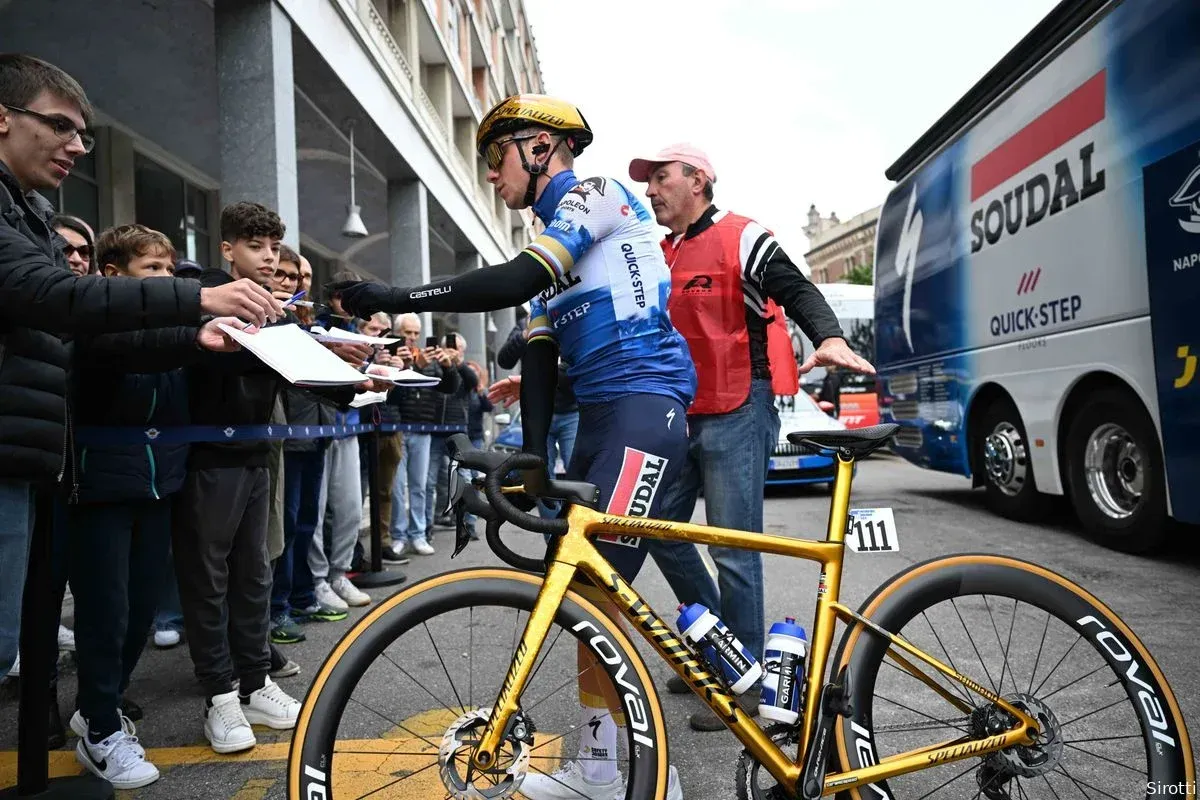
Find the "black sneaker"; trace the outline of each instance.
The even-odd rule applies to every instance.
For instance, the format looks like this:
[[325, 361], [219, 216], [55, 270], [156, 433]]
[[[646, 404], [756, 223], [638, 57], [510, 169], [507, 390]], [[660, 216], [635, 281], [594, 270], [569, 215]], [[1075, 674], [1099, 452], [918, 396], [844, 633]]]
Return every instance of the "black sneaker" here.
[[319, 603], [317, 603], [307, 608], [302, 609], [294, 608], [290, 612], [294, 619], [301, 622], [312, 621], [333, 622], [343, 620], [349, 615], [347, 611], [335, 609]]
[[306, 635], [289, 615], [281, 614], [271, 618], [270, 641], [276, 644], [294, 644], [306, 640]]

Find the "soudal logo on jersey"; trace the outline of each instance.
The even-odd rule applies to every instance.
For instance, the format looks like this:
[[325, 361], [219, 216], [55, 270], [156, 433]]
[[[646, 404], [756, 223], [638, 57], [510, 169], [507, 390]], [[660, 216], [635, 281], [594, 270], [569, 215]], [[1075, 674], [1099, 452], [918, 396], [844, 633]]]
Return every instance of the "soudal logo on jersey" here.
[[[629, 447], [625, 447], [622, 465], [606, 511], [613, 514], [638, 517], [648, 517], [669, 462], [667, 458]], [[636, 548], [640, 544], [637, 537], [609, 534], [597, 535], [597, 540]]]
[[[1056, 162], [1052, 170], [1009, 185], [1003, 195], [973, 209], [970, 220], [971, 252], [976, 252], [1062, 211], [1103, 191], [1105, 187], [1105, 171], [1094, 166], [1095, 142], [1089, 141], [1080, 146], [1079, 150]], [[974, 164], [971, 170], [971, 202], [975, 202], [1040, 160], [1104, 120], [1106, 115], [1106, 71], [1102, 70]]]
[[543, 301], [547, 301], [567, 291], [573, 287], [581, 283], [581, 279], [568, 270], [562, 277], [556, 277], [553, 284], [549, 287], [541, 292], [539, 296]]

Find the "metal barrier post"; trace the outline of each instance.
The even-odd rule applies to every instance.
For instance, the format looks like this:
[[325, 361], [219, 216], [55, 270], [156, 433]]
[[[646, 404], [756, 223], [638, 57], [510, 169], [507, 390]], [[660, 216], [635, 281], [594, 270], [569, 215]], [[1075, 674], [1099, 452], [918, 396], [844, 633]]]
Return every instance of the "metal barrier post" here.
[[353, 579], [353, 583], [360, 588], [374, 588], [397, 585], [408, 579], [405, 574], [385, 569], [382, 562], [382, 524], [391, 524], [381, 520], [381, 511], [378, 503], [380, 476], [379, 460], [380, 452], [380, 432], [377, 419], [376, 423], [368, 433], [359, 435], [366, 437], [368, 491], [370, 515], [370, 539], [371, 543], [370, 570], [357, 574]]

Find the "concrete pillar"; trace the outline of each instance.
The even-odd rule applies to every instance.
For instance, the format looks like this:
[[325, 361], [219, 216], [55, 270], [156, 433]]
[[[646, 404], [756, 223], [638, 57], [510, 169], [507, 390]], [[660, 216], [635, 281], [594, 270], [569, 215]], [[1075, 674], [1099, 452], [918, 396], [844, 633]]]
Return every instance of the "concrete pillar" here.
[[[458, 317], [458, 329], [467, 342], [466, 359], [477, 363], [488, 371], [487, 356], [486, 319], [486, 313], [469, 313], [459, 312]], [[483, 265], [481, 257], [475, 252], [465, 254], [458, 254], [456, 258], [456, 274], [463, 274], [479, 268]]]
[[[426, 187], [418, 180], [405, 181], [389, 181], [388, 188], [389, 242], [391, 262], [390, 274], [386, 276], [393, 286], [418, 286], [430, 282], [430, 250], [428, 197]], [[425, 312], [422, 316], [422, 326], [427, 335], [432, 335], [432, 315]]]
[[291, 21], [274, 0], [215, 0], [215, 24], [220, 113], [222, 205], [240, 201], [259, 202], [277, 211], [286, 226], [284, 241], [292, 247], [299, 248], [299, 214]]
[[432, 64], [427, 67], [428, 84], [425, 88], [426, 93], [436, 109], [449, 136], [453, 137], [453, 107], [452, 96], [454, 76], [449, 64]]

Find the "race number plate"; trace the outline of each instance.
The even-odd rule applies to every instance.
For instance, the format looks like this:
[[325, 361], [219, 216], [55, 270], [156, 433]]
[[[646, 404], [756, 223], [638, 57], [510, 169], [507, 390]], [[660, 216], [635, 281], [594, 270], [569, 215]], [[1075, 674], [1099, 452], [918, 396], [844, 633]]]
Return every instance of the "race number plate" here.
[[891, 508], [850, 509], [846, 543], [853, 551], [860, 553], [890, 553], [899, 551], [898, 536]]

